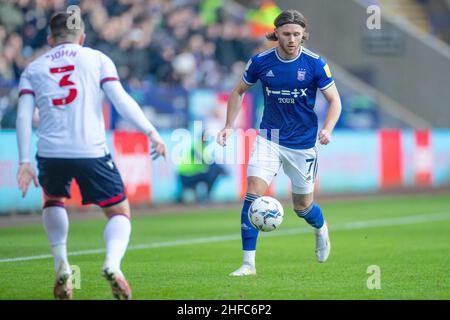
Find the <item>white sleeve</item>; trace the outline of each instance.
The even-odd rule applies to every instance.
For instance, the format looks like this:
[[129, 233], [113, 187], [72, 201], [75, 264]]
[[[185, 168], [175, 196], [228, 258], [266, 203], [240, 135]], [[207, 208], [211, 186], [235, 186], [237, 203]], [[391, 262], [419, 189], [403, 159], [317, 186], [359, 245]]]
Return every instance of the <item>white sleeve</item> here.
[[18, 85], [19, 91], [19, 97], [23, 95], [24, 94], [30, 94], [34, 96], [35, 94], [32, 87], [30, 79], [30, 75], [27, 67], [22, 73], [20, 77], [19, 86]]
[[19, 163], [31, 163], [30, 153], [30, 149], [32, 130], [32, 120], [35, 107], [35, 102], [34, 95], [30, 94], [23, 94], [19, 96], [16, 124], [17, 138], [19, 154]]
[[148, 134], [152, 131], [156, 130], [155, 128], [145, 116], [142, 110], [133, 98], [128, 95], [119, 81], [108, 81], [103, 84], [102, 88], [109, 100], [111, 101], [115, 108], [124, 119], [130, 122], [139, 130], [147, 134]]
[[109, 57], [104, 54], [100, 52], [100, 84], [102, 87], [104, 83], [111, 81], [118, 81], [119, 79], [117, 69], [114, 63]]

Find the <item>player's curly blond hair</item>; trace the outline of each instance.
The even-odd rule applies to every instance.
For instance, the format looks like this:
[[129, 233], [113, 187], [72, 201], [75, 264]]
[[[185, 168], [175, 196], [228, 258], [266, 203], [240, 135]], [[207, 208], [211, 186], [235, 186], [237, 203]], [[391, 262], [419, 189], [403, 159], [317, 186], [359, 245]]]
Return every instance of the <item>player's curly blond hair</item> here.
[[[289, 24], [297, 24], [301, 26], [306, 30], [307, 28], [307, 23], [306, 19], [299, 11], [290, 9], [289, 10], [285, 10], [277, 16], [277, 17], [274, 21], [275, 28], [281, 27], [282, 25]], [[266, 38], [271, 41], [278, 41], [278, 37], [274, 31], [266, 34]], [[309, 33], [305, 32], [302, 39], [302, 43], [309, 39]]]

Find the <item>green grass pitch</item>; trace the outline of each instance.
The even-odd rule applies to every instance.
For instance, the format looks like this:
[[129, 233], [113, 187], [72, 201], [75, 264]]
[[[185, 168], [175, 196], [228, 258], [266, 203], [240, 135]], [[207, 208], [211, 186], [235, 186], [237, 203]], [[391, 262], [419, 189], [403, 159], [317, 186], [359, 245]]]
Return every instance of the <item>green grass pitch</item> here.
[[[296, 217], [290, 205], [285, 204], [285, 219], [279, 230], [259, 235], [257, 256], [257, 277], [229, 277], [228, 273], [240, 266], [241, 260], [240, 223], [240, 208], [201, 210], [197, 212], [139, 216], [133, 217], [130, 247], [121, 266], [133, 289], [134, 299], [168, 299], [173, 300], [196, 299], [278, 299], [450, 299], [450, 195], [415, 195], [329, 202], [320, 204], [329, 223], [332, 249], [328, 262], [320, 264], [315, 261], [313, 232], [304, 221]], [[52, 258], [35, 258], [50, 253], [42, 225], [0, 228], [0, 299], [51, 299], [54, 278]], [[112, 299], [108, 284], [100, 275], [104, 253], [86, 250], [104, 249], [103, 236], [104, 219], [71, 221], [68, 248], [77, 254], [69, 257], [70, 263], [79, 266], [81, 273], [81, 288], [74, 290], [74, 299]], [[369, 277], [368, 266], [379, 266], [381, 289], [369, 289], [367, 285]], [[33, 260], [17, 261], [4, 259], [34, 256]]]

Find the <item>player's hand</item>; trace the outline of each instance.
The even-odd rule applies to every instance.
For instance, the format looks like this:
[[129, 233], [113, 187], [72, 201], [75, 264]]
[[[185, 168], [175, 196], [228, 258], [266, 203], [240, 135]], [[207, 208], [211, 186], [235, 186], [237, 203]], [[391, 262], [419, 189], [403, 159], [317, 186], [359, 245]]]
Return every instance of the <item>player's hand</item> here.
[[319, 142], [323, 145], [326, 145], [330, 143], [331, 141], [331, 134], [328, 130], [324, 129], [323, 129], [321, 130], [320, 131], [318, 137]]
[[217, 138], [217, 143], [222, 146], [225, 147], [226, 145], [226, 141], [233, 131], [233, 128], [229, 126], [226, 126], [218, 133]]
[[153, 130], [149, 135], [149, 137], [152, 143], [151, 144], [151, 150], [150, 155], [151, 153], [152, 160], [156, 160], [161, 154], [166, 160], [167, 152], [167, 148], [164, 142], [157, 131]]
[[24, 163], [20, 164], [17, 176], [17, 180], [20, 188], [22, 192], [22, 197], [25, 197], [26, 193], [27, 193], [28, 187], [31, 181], [33, 181], [35, 186], [37, 187], [39, 186], [38, 181], [34, 167], [33, 167], [28, 163]]

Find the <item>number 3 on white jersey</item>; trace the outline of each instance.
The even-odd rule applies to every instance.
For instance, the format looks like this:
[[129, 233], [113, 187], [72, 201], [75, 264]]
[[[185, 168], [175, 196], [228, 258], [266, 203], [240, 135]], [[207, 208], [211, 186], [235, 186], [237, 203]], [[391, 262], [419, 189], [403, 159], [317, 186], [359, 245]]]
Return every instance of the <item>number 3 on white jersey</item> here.
[[[50, 73], [54, 74], [57, 73], [68, 73], [64, 75], [63, 76], [59, 82], [59, 87], [73, 86], [76, 84], [70, 80], [69, 81], [69, 76], [70, 78], [72, 72], [74, 71], [75, 67], [74, 65], [68, 65], [66, 66], [50, 68]], [[68, 96], [64, 97], [65, 98], [52, 99], [53, 106], [59, 106], [68, 104], [75, 100], [75, 99], [77, 95], [77, 89], [75, 88], [70, 88], [69, 91]]]

